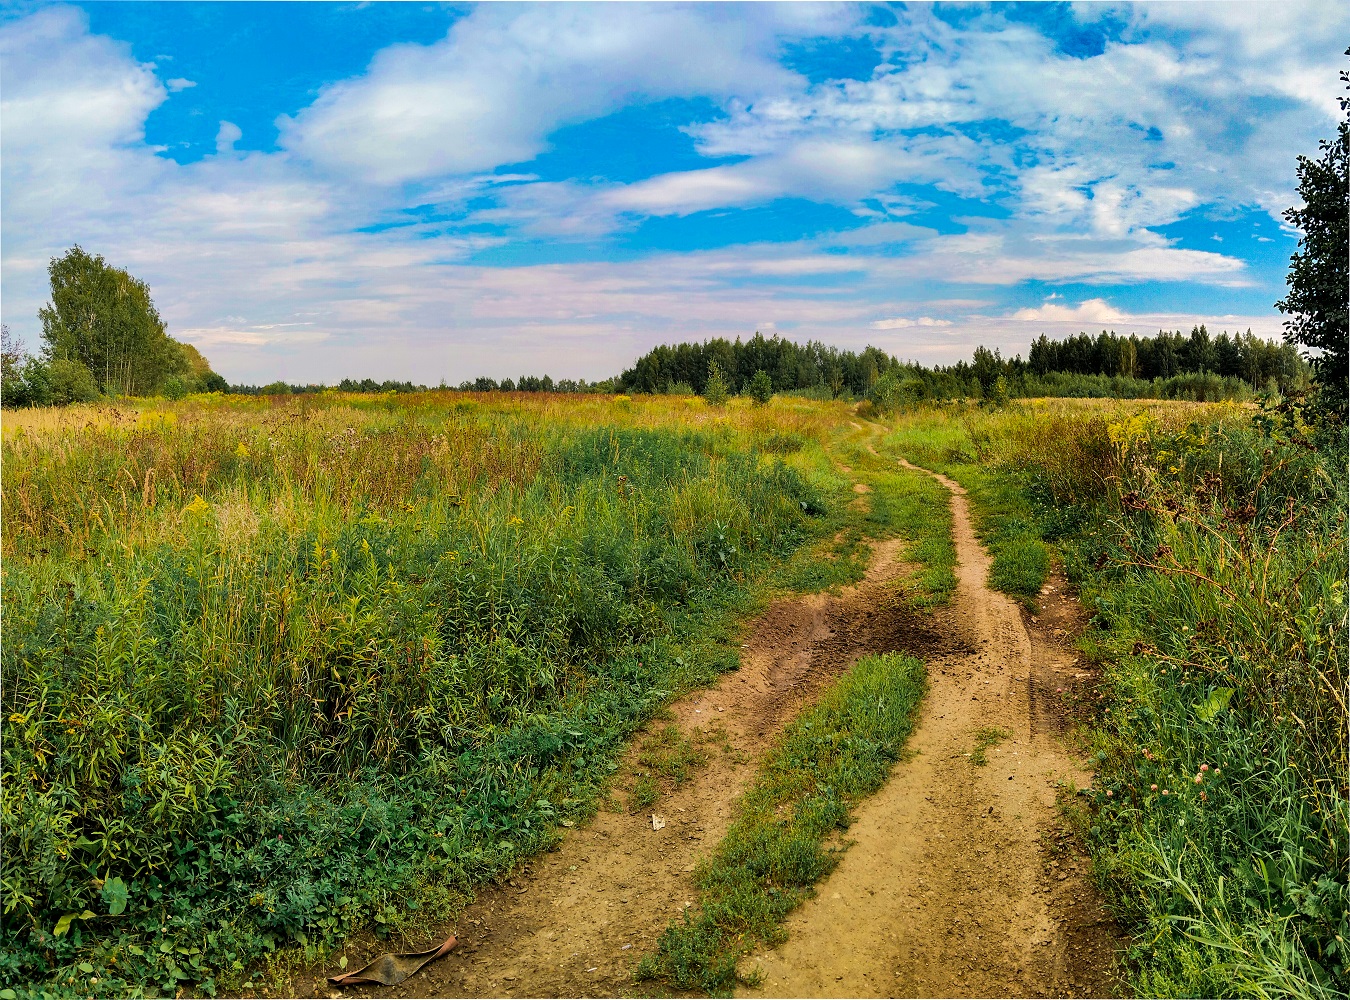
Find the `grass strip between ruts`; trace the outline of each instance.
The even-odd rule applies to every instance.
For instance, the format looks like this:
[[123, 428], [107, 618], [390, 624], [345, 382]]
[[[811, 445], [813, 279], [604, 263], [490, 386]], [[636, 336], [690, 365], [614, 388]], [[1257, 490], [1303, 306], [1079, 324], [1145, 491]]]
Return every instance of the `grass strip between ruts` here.
[[896, 652], [864, 657], [814, 704], [789, 726], [740, 804], [741, 813], [711, 858], [694, 875], [701, 906], [664, 930], [655, 952], [645, 957], [638, 970], [638, 978], [661, 981], [676, 988], [726, 994], [738, 983], [737, 962], [758, 943], [776, 944], [786, 937], [781, 924], [788, 913], [813, 894], [813, 885], [834, 869], [844, 848], [824, 846], [832, 833], [849, 827], [855, 803], [882, 787], [894, 763], [900, 759], [928, 682], [922, 661]]

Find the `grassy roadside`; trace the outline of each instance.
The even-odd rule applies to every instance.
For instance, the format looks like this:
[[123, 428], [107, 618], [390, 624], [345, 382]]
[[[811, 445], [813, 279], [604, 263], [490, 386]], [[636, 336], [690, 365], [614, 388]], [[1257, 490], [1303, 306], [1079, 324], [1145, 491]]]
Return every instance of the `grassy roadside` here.
[[[897, 416], [889, 444], [918, 463], [943, 471], [968, 488], [976, 521], [998, 555], [999, 537], [1052, 541], [1094, 618], [1080, 645], [1104, 670], [1088, 733], [1096, 772], [1093, 786], [1070, 808], [1093, 859], [1097, 881], [1120, 921], [1135, 934], [1129, 965], [1133, 988], [1143, 996], [1342, 997], [1350, 986], [1345, 948], [1350, 935], [1346, 710], [1346, 468], [1344, 436], [1317, 434], [1290, 405], [1257, 413], [1237, 406], [1067, 402], [1025, 404], [1004, 410], [922, 410]], [[1027, 575], [1020, 596], [1032, 594]]]
[[638, 971], [639, 978], [660, 981], [679, 989], [727, 995], [737, 982], [737, 961], [759, 942], [774, 943], [782, 939], [781, 922], [837, 864], [839, 851], [823, 846], [831, 835], [850, 826], [852, 805], [881, 787], [894, 763], [900, 758], [927, 683], [922, 662], [897, 653], [863, 658], [787, 729], [740, 806], [742, 812], [712, 856], [694, 875], [701, 899], [696, 915], [671, 925], [663, 934], [654, 953], [645, 957]]
[[945, 490], [929, 476], [897, 466], [893, 459], [877, 453], [872, 446], [881, 443], [880, 434], [870, 429], [843, 433], [827, 450], [834, 463], [849, 468], [846, 480], [861, 483], [868, 491], [851, 496], [840, 494], [825, 523], [824, 541], [795, 555], [775, 578], [786, 591], [809, 593], [859, 582], [867, 569], [869, 542], [898, 538], [906, 540], [903, 558], [913, 569], [902, 582], [909, 602], [924, 609], [946, 603], [955, 585], [955, 550], [951, 536], [951, 515]]

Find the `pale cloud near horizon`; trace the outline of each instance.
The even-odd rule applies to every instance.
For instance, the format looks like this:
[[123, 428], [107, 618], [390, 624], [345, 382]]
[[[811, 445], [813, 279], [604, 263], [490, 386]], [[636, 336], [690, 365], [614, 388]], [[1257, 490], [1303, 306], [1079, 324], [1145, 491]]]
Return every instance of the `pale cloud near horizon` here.
[[907, 329], [918, 327], [950, 327], [954, 324], [949, 320], [932, 318], [927, 316], [922, 316], [917, 318], [899, 317], [884, 319], [872, 322], [869, 327], [874, 330], [884, 330]]
[[1096, 298], [1082, 301], [1077, 307], [1070, 307], [1049, 301], [1037, 308], [1025, 308], [1015, 311], [1010, 318], [1014, 320], [1026, 322], [1037, 321], [1061, 321], [1099, 323], [1112, 323], [1128, 319], [1125, 313], [1113, 307], [1105, 299]]
[[[279, 149], [237, 151], [243, 130], [222, 118], [213, 155], [180, 165], [144, 141], [150, 112], [196, 84], [136, 60], [126, 42], [93, 34], [78, 8], [51, 6], [1, 23], [4, 319], [32, 343], [48, 258], [77, 241], [147, 280], [174, 334], [209, 349], [212, 362], [232, 381], [331, 380], [355, 374], [431, 381], [548, 370], [557, 377], [605, 377], [657, 342], [752, 333], [757, 327], [859, 347], [866, 343], [927, 362], [957, 360], [980, 342], [1024, 352], [1029, 331], [1065, 334], [1101, 322], [1133, 333], [1200, 322], [1278, 335], [1276, 315], [1204, 315], [1203, 310], [1137, 313], [1119, 304], [1120, 288], [1145, 285], [1243, 290], [1256, 279], [1235, 251], [1185, 249], [1153, 231], [1206, 204], [1228, 212], [1255, 205], [1275, 217], [1292, 199], [1292, 148], [1308, 149], [1335, 114], [1336, 32], [1350, 29], [1350, 14], [1333, 5], [1209, 9], [1183, 3], [1120, 9], [1139, 41], [1109, 43], [1097, 57], [1067, 57], [1032, 26], [956, 29], [919, 8], [893, 28], [865, 28], [888, 59], [869, 80], [810, 82], [778, 58], [784, 42], [861, 31], [854, 7], [477, 7], [432, 45], [395, 44], [377, 53], [364, 73], [321, 87], [312, 102], [283, 116]], [[704, 156], [736, 158], [619, 183], [604, 177], [540, 178], [528, 167], [556, 129], [639, 103], [695, 95], [715, 100], [724, 113], [687, 129]], [[475, 264], [474, 254], [521, 240], [583, 245], [659, 220], [763, 206], [784, 198], [805, 198], [852, 214], [856, 228], [780, 242], [751, 238], [731, 246], [570, 263]], [[896, 184], [1004, 205], [1006, 217], [962, 218], [953, 233], [925, 222], [932, 203]], [[1014, 309], [999, 296], [1028, 282], [1101, 287], [1101, 292]], [[461, 212], [462, 230], [422, 223], [380, 228], [418, 203]], [[1076, 10], [1085, 22], [1107, 13], [1092, 6]], [[1168, 33], [1198, 32], [1189, 49]], [[988, 133], [995, 118], [1017, 134]]]

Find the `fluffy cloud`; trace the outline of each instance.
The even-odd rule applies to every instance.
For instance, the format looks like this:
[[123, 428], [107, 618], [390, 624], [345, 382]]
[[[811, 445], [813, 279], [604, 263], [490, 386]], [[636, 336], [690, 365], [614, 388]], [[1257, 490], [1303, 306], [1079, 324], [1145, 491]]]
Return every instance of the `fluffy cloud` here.
[[915, 318], [897, 317], [875, 321], [868, 325], [874, 330], [887, 330], [908, 329], [916, 327], [950, 327], [954, 324], [950, 320], [936, 319], [926, 316]]
[[1037, 308], [1023, 308], [1013, 313], [1012, 319], [1022, 321], [1062, 321], [1094, 323], [1111, 323], [1125, 320], [1129, 318], [1100, 297], [1082, 301], [1077, 307], [1070, 307], [1049, 301]]
[[783, 11], [733, 7], [535, 5], [524, 8], [488, 3], [454, 24], [445, 40], [430, 45], [394, 45], [379, 53], [363, 76], [325, 87], [312, 106], [279, 120], [283, 146], [337, 174], [385, 185], [484, 170], [529, 160], [545, 149], [549, 134], [561, 125], [597, 117], [623, 106], [675, 96], [749, 96], [795, 88], [803, 82], [775, 59], [780, 34], [813, 34], [845, 27], [844, 11], [813, 7], [796, 13], [787, 25], [773, 16]]

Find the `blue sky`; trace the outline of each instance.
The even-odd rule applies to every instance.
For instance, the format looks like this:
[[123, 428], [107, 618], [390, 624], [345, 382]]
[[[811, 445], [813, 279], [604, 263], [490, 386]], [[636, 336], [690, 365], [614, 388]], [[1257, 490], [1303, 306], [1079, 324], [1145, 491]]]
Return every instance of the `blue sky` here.
[[858, 348], [868, 343], [926, 363], [957, 361], [981, 342], [1017, 354], [1038, 334], [1208, 326], [1278, 335], [1285, 271], [1296, 241], [1280, 214], [1296, 200], [1294, 162], [1334, 130], [1350, 7], [1342, 3], [910, 5], [496, 5], [184, 3], [10, 4], [0, 7], [0, 314], [34, 348], [49, 259], [76, 242], [147, 281], [172, 334], [197, 345], [231, 381], [333, 381], [348, 376], [456, 382], [479, 374], [604, 378], [656, 343], [765, 332]]

